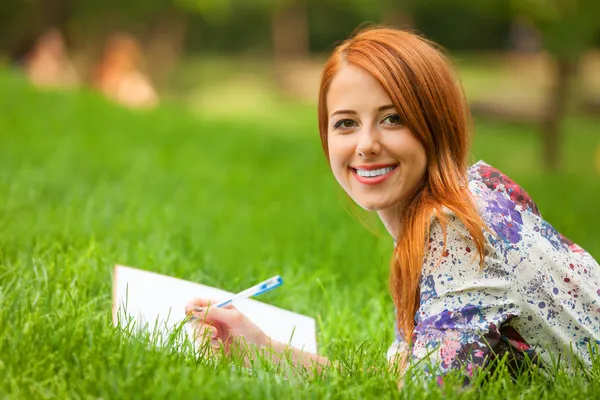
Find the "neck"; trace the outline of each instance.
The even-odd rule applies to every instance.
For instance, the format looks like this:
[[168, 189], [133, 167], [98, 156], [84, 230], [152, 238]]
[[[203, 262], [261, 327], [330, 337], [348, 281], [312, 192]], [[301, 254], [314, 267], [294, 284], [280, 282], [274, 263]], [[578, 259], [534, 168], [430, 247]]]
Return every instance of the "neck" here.
[[401, 214], [402, 206], [401, 202], [389, 208], [377, 211], [378, 214], [386, 229], [392, 237], [395, 242], [398, 241], [402, 233], [402, 222], [400, 218]]

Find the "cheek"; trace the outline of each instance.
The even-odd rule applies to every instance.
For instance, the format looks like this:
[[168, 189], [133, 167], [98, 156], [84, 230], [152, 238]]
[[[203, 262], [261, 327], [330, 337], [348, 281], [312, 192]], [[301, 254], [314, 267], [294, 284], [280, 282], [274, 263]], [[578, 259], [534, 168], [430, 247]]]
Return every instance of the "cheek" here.
[[349, 145], [348, 141], [343, 140], [343, 138], [331, 138], [328, 143], [328, 152], [330, 163], [333, 169], [338, 169], [344, 167], [348, 164], [353, 153], [352, 149]]
[[419, 152], [415, 157], [413, 166], [412, 179], [415, 185], [425, 177], [427, 169], [427, 159], [424, 152], [423, 153]]
[[350, 162], [352, 154], [352, 149], [348, 147], [344, 141], [339, 139], [337, 140], [330, 140], [328, 143], [328, 151], [330, 167], [335, 178], [342, 187], [346, 188], [347, 182], [347, 175], [348, 171], [347, 167]]
[[410, 158], [412, 158], [412, 162], [415, 174], [420, 176], [424, 175], [427, 165], [427, 158], [425, 149], [421, 143], [414, 138], [411, 138], [411, 141], [406, 145], [409, 150]]
[[426, 169], [427, 165], [427, 157], [424, 148], [420, 145], [419, 144], [419, 148], [415, 158], [416, 158], [416, 162], [418, 169], [419, 170], [422, 175]]
[[330, 167], [333, 174], [335, 178], [338, 182], [340, 185], [344, 186], [345, 179], [344, 174], [345, 169], [341, 160], [335, 156], [330, 156]]

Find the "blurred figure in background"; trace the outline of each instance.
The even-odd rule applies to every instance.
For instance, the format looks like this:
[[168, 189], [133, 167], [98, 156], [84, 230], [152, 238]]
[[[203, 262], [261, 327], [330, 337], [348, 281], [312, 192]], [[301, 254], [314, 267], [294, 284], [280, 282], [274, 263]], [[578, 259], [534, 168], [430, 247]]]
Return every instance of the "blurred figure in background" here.
[[47, 31], [39, 38], [30, 54], [26, 57], [24, 65], [27, 76], [33, 84], [40, 87], [53, 88], [69, 88], [76, 87], [80, 82], [78, 74], [71, 60], [66, 51], [66, 47], [62, 36], [58, 29], [53, 28]]
[[143, 55], [141, 46], [133, 36], [125, 33], [119, 33], [112, 36], [109, 40], [102, 57], [93, 73], [92, 84], [109, 98], [123, 105], [134, 108], [148, 108], [157, 105], [159, 100], [155, 89], [149, 78], [141, 71], [141, 67]]

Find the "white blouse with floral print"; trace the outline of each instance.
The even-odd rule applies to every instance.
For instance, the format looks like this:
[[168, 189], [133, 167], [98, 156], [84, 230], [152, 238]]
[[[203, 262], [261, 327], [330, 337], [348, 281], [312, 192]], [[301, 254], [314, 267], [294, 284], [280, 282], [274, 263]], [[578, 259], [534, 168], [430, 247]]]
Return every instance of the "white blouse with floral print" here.
[[476, 202], [480, 214], [490, 230], [484, 233], [489, 243], [482, 269], [468, 231], [459, 219], [446, 208], [449, 220], [445, 248], [443, 233], [438, 221], [433, 220], [420, 282], [420, 306], [415, 316], [415, 326], [410, 350], [400, 333], [396, 329], [396, 339], [388, 351], [388, 358], [399, 352], [410, 352], [413, 362], [426, 358], [437, 366], [442, 373], [452, 369], [464, 368], [468, 372], [487, 363], [508, 349], [514, 354], [524, 355], [543, 364], [548, 363], [561, 352], [563, 359], [571, 354], [569, 348], [586, 364], [590, 363], [589, 345], [600, 344], [600, 267], [590, 254], [558, 233], [541, 215], [535, 204], [524, 190], [499, 171], [480, 161], [468, 169], [469, 188]]

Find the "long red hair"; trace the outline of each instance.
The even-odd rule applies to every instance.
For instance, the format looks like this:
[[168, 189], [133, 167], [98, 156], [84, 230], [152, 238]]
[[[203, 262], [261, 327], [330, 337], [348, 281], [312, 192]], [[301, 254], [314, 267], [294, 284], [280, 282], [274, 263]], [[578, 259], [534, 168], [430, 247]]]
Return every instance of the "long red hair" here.
[[425, 241], [429, 236], [431, 217], [435, 216], [440, 222], [445, 238], [448, 221], [443, 212], [435, 213], [445, 206], [454, 212], [468, 230], [478, 252], [480, 265], [483, 265], [485, 242], [483, 230], [485, 226], [470, 196], [466, 195], [467, 181], [467, 159], [470, 146], [471, 119], [462, 88], [447, 59], [435, 44], [409, 32], [384, 28], [371, 28], [358, 33], [337, 47], [326, 63], [321, 78], [318, 111], [320, 137], [324, 151], [328, 156], [328, 112], [326, 104], [326, 96], [332, 79], [344, 65], [354, 65], [367, 71], [380, 83], [391, 99], [404, 124], [425, 147], [427, 159], [427, 167], [423, 183], [405, 199], [405, 205], [400, 216], [402, 233], [398, 239], [391, 262], [390, 288], [397, 311], [398, 326], [406, 340], [410, 341], [414, 327], [414, 317], [419, 307], [419, 282], [425, 254]]

